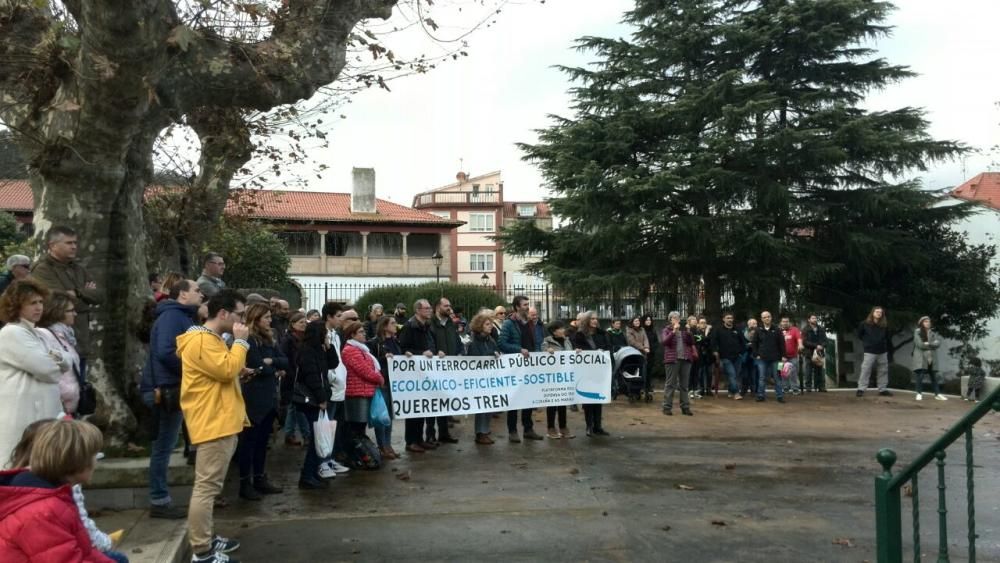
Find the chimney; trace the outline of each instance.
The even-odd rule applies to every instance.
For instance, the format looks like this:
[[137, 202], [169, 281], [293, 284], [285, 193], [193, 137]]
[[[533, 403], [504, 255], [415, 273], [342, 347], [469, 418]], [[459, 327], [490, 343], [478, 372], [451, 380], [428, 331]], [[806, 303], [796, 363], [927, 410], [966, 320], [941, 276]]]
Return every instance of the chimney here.
[[351, 199], [351, 212], [373, 214], [377, 213], [376, 204], [375, 181], [375, 170], [372, 168], [352, 168], [353, 183]]

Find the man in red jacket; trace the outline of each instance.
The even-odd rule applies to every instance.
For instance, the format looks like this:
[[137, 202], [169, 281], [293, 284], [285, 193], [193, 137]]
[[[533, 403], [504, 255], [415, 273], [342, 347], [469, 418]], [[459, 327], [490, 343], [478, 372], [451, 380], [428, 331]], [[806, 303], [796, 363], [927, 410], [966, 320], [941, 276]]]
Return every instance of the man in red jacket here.
[[788, 377], [782, 379], [783, 388], [786, 393], [790, 391], [794, 395], [800, 395], [800, 387], [798, 374], [799, 370], [798, 360], [803, 349], [802, 335], [798, 327], [792, 325], [789, 316], [783, 316], [780, 320], [780, 327], [782, 331], [784, 340], [784, 350], [782, 360], [790, 365]]

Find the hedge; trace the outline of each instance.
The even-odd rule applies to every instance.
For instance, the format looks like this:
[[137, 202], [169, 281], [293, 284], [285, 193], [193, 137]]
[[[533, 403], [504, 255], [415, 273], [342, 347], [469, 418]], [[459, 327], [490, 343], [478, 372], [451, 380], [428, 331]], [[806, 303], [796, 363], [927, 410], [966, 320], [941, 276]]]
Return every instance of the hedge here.
[[393, 285], [380, 287], [369, 290], [358, 299], [354, 305], [364, 318], [372, 304], [378, 303], [383, 305], [387, 313], [391, 314], [397, 303], [405, 303], [409, 315], [413, 315], [413, 304], [418, 299], [425, 298], [433, 305], [441, 295], [449, 299], [454, 309], [462, 309], [464, 318], [469, 319], [481, 308], [486, 307], [493, 308], [500, 305], [506, 305], [503, 298], [491, 289], [473, 285], [448, 283], [429, 282], [419, 285]]

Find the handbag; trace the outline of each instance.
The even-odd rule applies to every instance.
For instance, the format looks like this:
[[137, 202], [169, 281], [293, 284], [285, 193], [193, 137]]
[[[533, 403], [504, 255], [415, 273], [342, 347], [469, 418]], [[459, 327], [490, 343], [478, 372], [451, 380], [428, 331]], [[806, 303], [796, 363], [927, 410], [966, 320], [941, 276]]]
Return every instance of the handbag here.
[[392, 423], [387, 406], [380, 388], [377, 388], [371, 400], [369, 408], [369, 423], [372, 427], [381, 428], [389, 427]]
[[83, 381], [80, 384], [80, 392], [79, 401], [76, 414], [80, 416], [92, 415], [96, 412], [97, 402], [96, 392], [93, 386], [89, 382]]

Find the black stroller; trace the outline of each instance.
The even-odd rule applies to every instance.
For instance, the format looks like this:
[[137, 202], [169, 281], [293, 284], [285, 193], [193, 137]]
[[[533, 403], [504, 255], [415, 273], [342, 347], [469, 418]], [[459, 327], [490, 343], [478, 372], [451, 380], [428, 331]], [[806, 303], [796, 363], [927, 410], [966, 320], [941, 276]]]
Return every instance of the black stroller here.
[[634, 347], [626, 346], [615, 352], [613, 356], [614, 366], [612, 386], [612, 400], [616, 399], [619, 394], [628, 396], [630, 403], [640, 400], [645, 385], [644, 368], [646, 359], [644, 355]]

